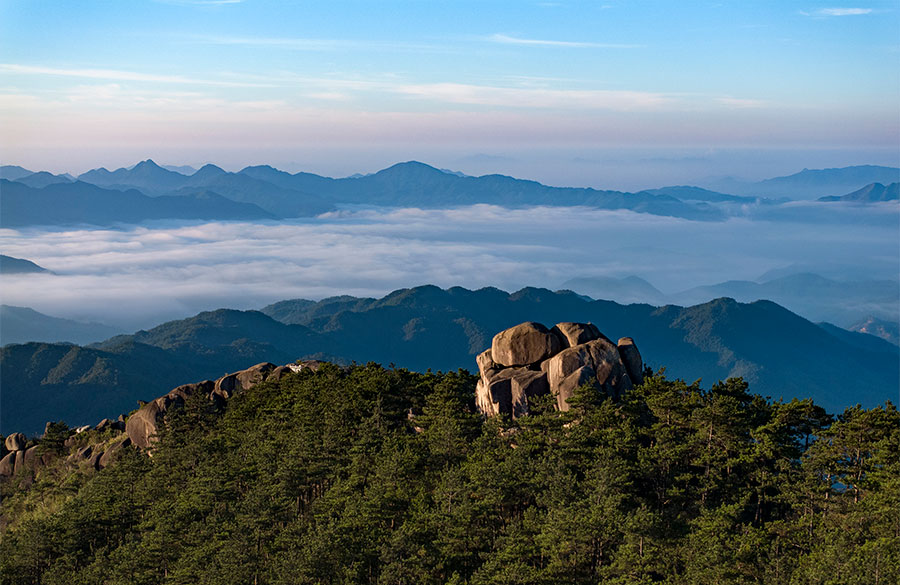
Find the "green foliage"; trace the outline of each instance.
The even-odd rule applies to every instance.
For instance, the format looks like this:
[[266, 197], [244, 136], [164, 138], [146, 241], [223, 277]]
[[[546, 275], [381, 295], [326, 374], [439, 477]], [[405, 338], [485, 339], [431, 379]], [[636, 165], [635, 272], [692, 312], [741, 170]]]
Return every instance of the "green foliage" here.
[[[5, 494], [2, 512], [9, 523], [0, 540], [0, 583], [199, 583], [312, 584], [316, 583], [501, 584], [611, 583], [615, 584], [896, 583], [900, 578], [900, 418], [893, 404], [870, 410], [851, 408], [834, 420], [810, 401], [769, 402], [751, 393], [741, 379], [730, 379], [709, 389], [654, 374], [619, 403], [581, 388], [566, 414], [554, 411], [551, 398], [535, 401], [530, 415], [517, 420], [481, 419], [472, 406], [475, 378], [466, 372], [419, 374], [370, 364], [344, 370], [327, 364], [316, 373], [306, 370], [233, 397], [222, 412], [214, 412], [203, 398], [192, 399], [169, 416], [152, 456], [126, 449], [114, 464], [91, 476], [39, 478], [27, 491]], [[41, 498], [52, 496], [53, 508], [38, 514]]]

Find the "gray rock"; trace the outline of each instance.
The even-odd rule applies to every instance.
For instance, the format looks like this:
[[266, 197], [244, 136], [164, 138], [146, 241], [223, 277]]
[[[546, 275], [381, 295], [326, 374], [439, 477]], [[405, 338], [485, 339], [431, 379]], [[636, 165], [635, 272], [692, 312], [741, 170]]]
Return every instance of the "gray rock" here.
[[107, 418], [102, 419], [93, 429], [97, 431], [102, 431], [107, 429], [111, 427], [112, 422]]
[[215, 385], [212, 394], [213, 394], [225, 399], [230, 398], [235, 393], [238, 388], [237, 373], [233, 373], [222, 377], [215, 381]]
[[494, 369], [497, 367], [492, 357], [491, 350], [490, 348], [477, 355], [476, 358], [476, 362], [480, 372], [483, 376], [486, 371]]
[[515, 374], [510, 377], [511, 385], [511, 413], [513, 420], [529, 413], [529, 399], [537, 396], [544, 395], [550, 392], [547, 376], [545, 373], [522, 368], [517, 370]]
[[512, 373], [508, 370], [502, 370], [490, 377], [481, 376], [476, 385], [476, 402], [479, 410], [490, 417], [498, 414], [511, 414], [512, 402], [512, 388], [511, 377]]
[[526, 322], [500, 332], [492, 339], [491, 356], [495, 363], [504, 366], [524, 366], [538, 363], [557, 353], [562, 346], [561, 340], [540, 323]]
[[55, 459], [55, 455], [50, 453], [38, 454], [38, 444], [25, 450], [23, 458], [23, 468], [35, 472], [47, 466]]
[[207, 395], [214, 389], [214, 383], [208, 380], [203, 382], [183, 385], [174, 389], [167, 394], [141, 406], [135, 413], [128, 418], [125, 427], [126, 434], [132, 443], [142, 448], [148, 448], [155, 440], [158, 430], [158, 426], [162, 418], [170, 408], [183, 405], [186, 399], [196, 394]]
[[20, 473], [24, 472], [25, 466], [24, 458], [25, 452], [24, 450], [20, 450], [15, 452], [15, 456], [14, 473]]
[[265, 381], [266, 377], [277, 367], [273, 364], [268, 362], [264, 362], [255, 365], [247, 369], [237, 373], [236, 381], [241, 390], [248, 390], [254, 386]]
[[286, 365], [275, 367], [267, 376], [265, 381], [279, 381], [289, 374], [293, 373], [293, 369]]
[[563, 347], [572, 347], [603, 337], [599, 330], [593, 324], [589, 323], [562, 322], [555, 325], [552, 329], [564, 343]]
[[542, 371], [546, 372], [551, 391], [555, 393], [561, 381], [575, 371], [584, 366], [593, 364], [590, 348], [585, 344], [565, 349], [541, 364]]
[[576, 389], [585, 385], [591, 385], [598, 389], [600, 388], [594, 368], [589, 365], [585, 365], [571, 373], [560, 381], [556, 389], [557, 406], [560, 411], [567, 411], [571, 409], [568, 400], [573, 397]]
[[5, 438], [5, 446], [7, 450], [13, 452], [23, 450], [27, 443], [27, 439], [23, 433], [14, 433]]
[[92, 454], [93, 450], [93, 446], [88, 445], [78, 450], [75, 454], [75, 460], [84, 460], [90, 458]]
[[320, 367], [326, 363], [319, 360], [304, 360], [299, 362], [299, 364], [292, 364], [288, 366], [296, 371], [300, 371], [304, 369], [310, 370], [313, 372], [317, 372], [320, 368]]
[[118, 439], [105, 450], [98, 461], [99, 468], [104, 468], [108, 466], [113, 462], [118, 459], [123, 449], [131, 445], [130, 439], [126, 436], [124, 438]]
[[629, 337], [623, 337], [619, 339], [617, 344], [620, 355], [631, 380], [635, 385], [639, 385], [643, 383], [643, 364], [641, 355], [633, 339]]
[[0, 476], [9, 477], [13, 475], [15, 470], [15, 466], [16, 452], [10, 452], [0, 460]]
[[100, 461], [103, 455], [103, 451], [99, 452], [96, 452], [91, 455], [88, 461], [89, 467], [90, 467], [96, 470], [100, 470]]

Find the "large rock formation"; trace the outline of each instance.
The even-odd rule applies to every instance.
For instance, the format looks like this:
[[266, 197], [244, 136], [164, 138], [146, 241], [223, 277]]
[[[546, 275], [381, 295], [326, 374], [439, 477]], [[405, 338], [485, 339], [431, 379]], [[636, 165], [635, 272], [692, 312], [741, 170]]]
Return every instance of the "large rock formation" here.
[[494, 336], [491, 347], [476, 357], [480, 375], [476, 390], [476, 402], [480, 411], [487, 415], [508, 414], [514, 419], [527, 413], [529, 398], [550, 393], [556, 397], [557, 409], [564, 411], [569, 409], [568, 401], [579, 387], [588, 385], [616, 400], [620, 399], [624, 392], [643, 382], [642, 361], [639, 351], [631, 338], [623, 337], [615, 345], [592, 324], [565, 322], [557, 324], [550, 330], [538, 323], [527, 322], [503, 331]]

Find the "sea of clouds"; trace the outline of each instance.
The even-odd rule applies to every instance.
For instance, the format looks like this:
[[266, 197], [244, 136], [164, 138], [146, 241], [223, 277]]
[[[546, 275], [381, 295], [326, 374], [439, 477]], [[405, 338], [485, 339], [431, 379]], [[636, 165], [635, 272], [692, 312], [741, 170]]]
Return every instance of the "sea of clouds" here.
[[248, 309], [291, 298], [319, 299], [333, 295], [381, 296], [395, 289], [425, 284], [474, 288], [494, 286], [511, 292], [528, 285], [556, 289], [572, 277], [639, 275], [667, 293], [732, 279], [754, 280], [769, 270], [798, 265], [843, 278], [897, 278], [900, 244], [896, 206], [874, 210], [850, 206], [827, 222], [755, 220], [741, 217], [722, 222], [700, 222], [628, 212], [573, 207], [510, 209], [483, 204], [453, 209], [349, 209], [306, 220], [271, 222], [157, 223], [111, 229], [92, 228], [0, 230], [0, 250], [7, 255], [29, 259], [52, 271], [48, 274], [3, 275], [0, 298], [3, 304], [29, 307], [49, 315], [102, 322], [131, 330], [221, 307]]

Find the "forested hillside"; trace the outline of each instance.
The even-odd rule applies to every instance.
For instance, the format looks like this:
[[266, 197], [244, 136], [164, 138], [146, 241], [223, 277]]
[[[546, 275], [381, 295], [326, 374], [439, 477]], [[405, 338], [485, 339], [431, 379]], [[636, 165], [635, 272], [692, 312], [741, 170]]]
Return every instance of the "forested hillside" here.
[[[867, 410], [852, 407], [834, 420], [810, 401], [766, 402], [737, 378], [704, 389], [655, 374], [619, 402], [581, 390], [567, 413], [537, 402], [529, 415], [513, 421], [476, 416], [473, 403], [475, 378], [467, 373], [415, 373], [372, 365], [341, 368], [327, 364], [316, 372], [307, 369], [234, 396], [217, 412], [204, 397], [172, 411], [151, 456], [129, 447], [99, 472], [66, 460], [69, 451], [58, 427], [40, 442], [50, 461], [33, 479], [20, 475], [3, 484], [0, 580], [3, 584], [279, 583], [456, 583], [833, 583], [884, 584], [900, 582], [900, 415], [892, 404]], [[90, 430], [79, 441], [109, 439]]]

